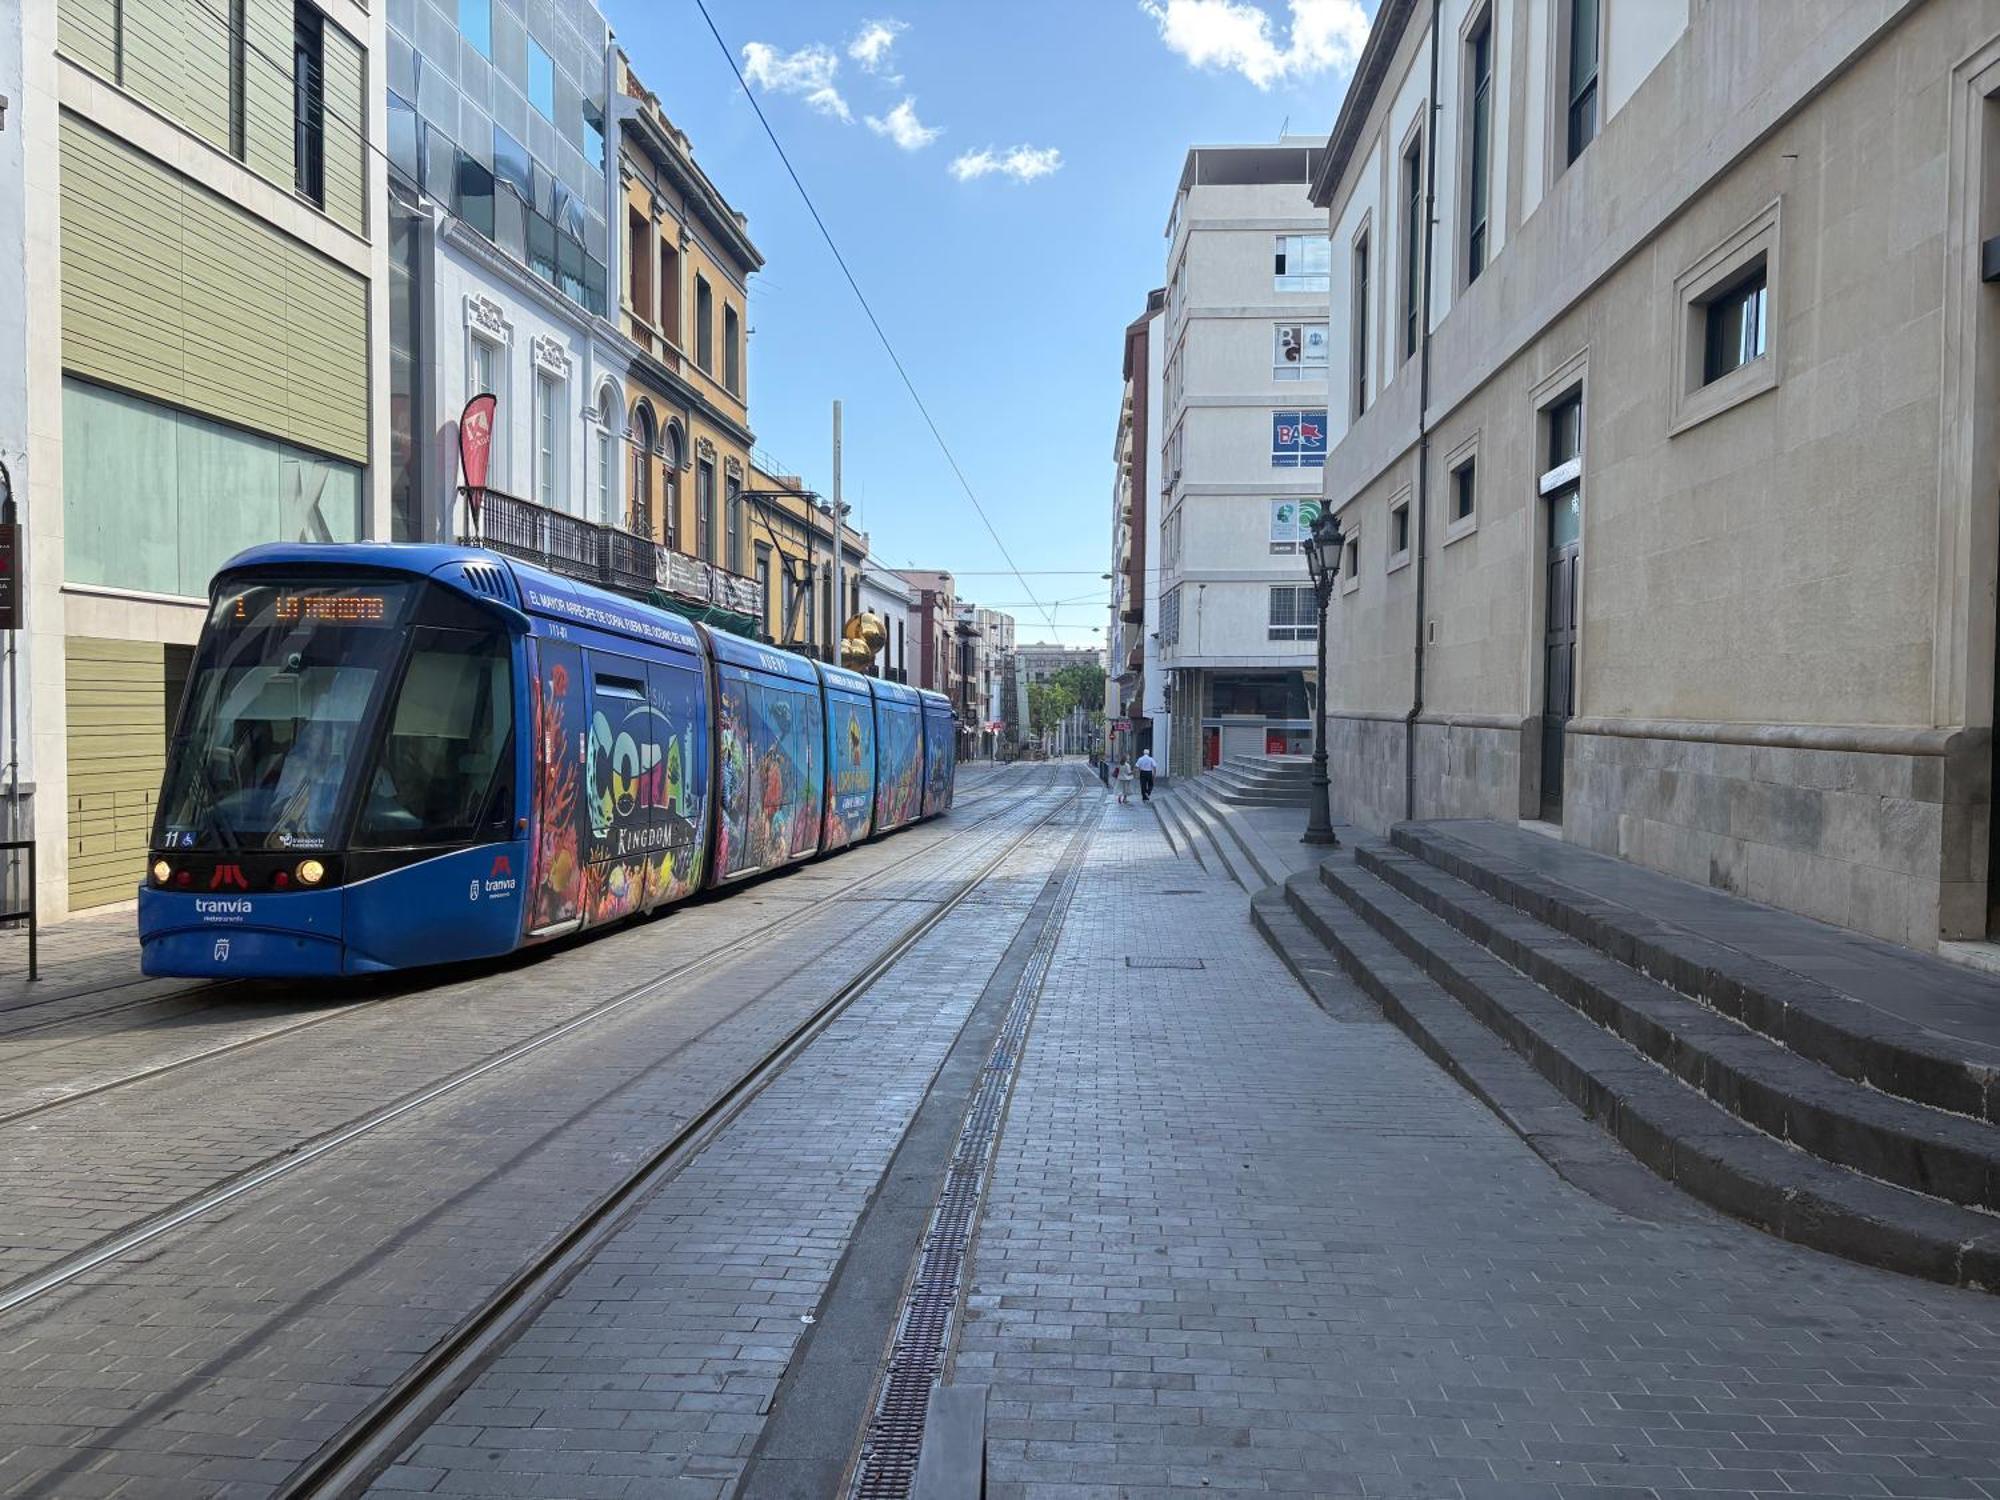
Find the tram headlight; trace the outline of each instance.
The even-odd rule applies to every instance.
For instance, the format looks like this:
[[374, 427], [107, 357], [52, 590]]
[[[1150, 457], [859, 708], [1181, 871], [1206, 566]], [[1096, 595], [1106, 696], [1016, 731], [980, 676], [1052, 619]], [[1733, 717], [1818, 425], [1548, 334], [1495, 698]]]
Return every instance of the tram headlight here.
[[172, 871], [168, 862], [163, 859], [155, 862], [152, 873], [157, 883], [164, 884], [170, 880]]
[[325, 868], [321, 861], [314, 859], [306, 859], [297, 866], [296, 875], [302, 885], [316, 885], [324, 878]]

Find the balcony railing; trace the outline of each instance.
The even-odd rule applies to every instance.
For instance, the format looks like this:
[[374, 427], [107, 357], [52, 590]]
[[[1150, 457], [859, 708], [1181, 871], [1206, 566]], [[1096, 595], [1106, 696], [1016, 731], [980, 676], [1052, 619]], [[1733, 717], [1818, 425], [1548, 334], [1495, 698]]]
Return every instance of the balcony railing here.
[[491, 489], [485, 493], [477, 535], [467, 534], [461, 540], [528, 561], [561, 575], [642, 597], [655, 590], [691, 603], [748, 618], [760, 628], [765, 618], [763, 588], [754, 580], [659, 545], [622, 528], [596, 523]]

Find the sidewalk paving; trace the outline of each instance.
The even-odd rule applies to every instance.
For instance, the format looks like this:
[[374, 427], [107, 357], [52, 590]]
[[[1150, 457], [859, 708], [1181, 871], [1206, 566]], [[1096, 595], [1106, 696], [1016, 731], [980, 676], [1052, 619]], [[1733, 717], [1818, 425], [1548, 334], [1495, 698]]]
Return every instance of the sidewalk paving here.
[[1385, 1021], [1340, 1022], [1314, 1006], [1248, 924], [1240, 890], [1174, 856], [1149, 808], [1108, 808], [1045, 986], [996, 1159], [952, 1380], [989, 1384], [989, 1497], [1043, 1500], [1232, 1491], [1482, 1500], [1608, 1495], [2000, 1497], [2000, 1301], [1818, 1256], [1692, 1208], [1658, 1223], [1619, 1211], [1567, 1183]]
[[135, 912], [128, 904], [76, 915], [59, 924], [41, 928], [37, 935], [39, 979], [28, 979], [28, 937], [25, 924], [0, 931], [0, 1017], [25, 1005], [35, 1005], [77, 994], [146, 981], [140, 970]]

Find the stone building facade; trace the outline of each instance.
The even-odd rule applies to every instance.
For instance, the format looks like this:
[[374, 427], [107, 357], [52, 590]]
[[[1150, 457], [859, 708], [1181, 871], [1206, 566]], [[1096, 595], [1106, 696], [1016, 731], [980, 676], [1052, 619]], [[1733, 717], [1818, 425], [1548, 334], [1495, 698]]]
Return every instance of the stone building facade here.
[[1413, 816], [1541, 820], [1583, 845], [1917, 948], [1988, 934], [1997, 575], [2000, 571], [2000, 286], [1981, 281], [2000, 231], [2000, 12], [1978, 0], [1762, 0], [1753, 5], [1442, 0], [1434, 60], [1429, 6], [1384, 0], [1313, 187], [1332, 232], [1330, 447], [1324, 490], [1351, 537], [1329, 621], [1329, 734], [1337, 813], [1374, 830]]

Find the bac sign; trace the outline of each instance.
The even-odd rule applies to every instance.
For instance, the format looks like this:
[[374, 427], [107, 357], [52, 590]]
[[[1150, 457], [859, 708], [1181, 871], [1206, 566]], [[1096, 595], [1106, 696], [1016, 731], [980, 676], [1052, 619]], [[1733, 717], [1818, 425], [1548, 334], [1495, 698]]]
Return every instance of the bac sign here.
[[1272, 467], [1281, 468], [1323, 467], [1326, 461], [1327, 414], [1325, 409], [1274, 411], [1272, 418]]

